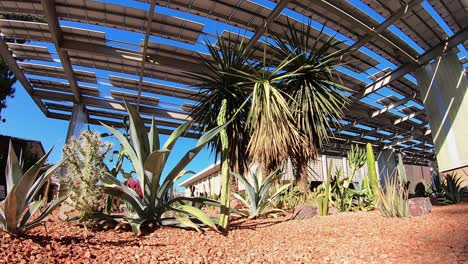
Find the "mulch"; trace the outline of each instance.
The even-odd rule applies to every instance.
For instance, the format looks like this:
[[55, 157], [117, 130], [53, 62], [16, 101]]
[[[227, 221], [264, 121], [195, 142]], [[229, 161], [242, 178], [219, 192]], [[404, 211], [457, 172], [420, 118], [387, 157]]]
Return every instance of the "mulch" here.
[[235, 221], [228, 237], [213, 231], [202, 233], [166, 227], [157, 230], [141, 237], [136, 237], [129, 231], [107, 231], [93, 232], [85, 240], [83, 228], [58, 220], [49, 219], [46, 233], [44, 227], [39, 227], [22, 237], [16, 237], [0, 231], [0, 263], [187, 263], [413, 263], [468, 263], [468, 202], [456, 205], [434, 207], [432, 213], [424, 216], [406, 219], [386, 218], [380, 215], [378, 211], [341, 213], [325, 217], [318, 216], [308, 220], [264, 219], [249, 221], [243, 219]]

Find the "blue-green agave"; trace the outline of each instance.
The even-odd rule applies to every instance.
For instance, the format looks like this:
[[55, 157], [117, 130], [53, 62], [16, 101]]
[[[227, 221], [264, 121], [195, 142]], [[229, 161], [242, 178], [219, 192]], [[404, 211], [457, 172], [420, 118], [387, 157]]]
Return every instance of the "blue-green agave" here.
[[269, 215], [274, 216], [284, 213], [284, 211], [280, 209], [272, 208], [272, 202], [281, 194], [287, 190], [291, 183], [283, 185], [273, 194], [271, 194], [271, 188], [273, 184], [282, 175], [277, 172], [279, 171], [274, 171], [264, 178], [259, 169], [256, 173], [252, 173], [252, 181], [249, 181], [245, 176], [232, 172], [244, 186], [246, 195], [248, 199], [245, 199], [237, 193], [232, 194], [245, 205], [246, 209], [237, 210], [237, 212], [244, 216], [251, 218], [251, 219]]
[[[200, 227], [209, 227], [216, 228], [217, 221], [209, 217], [198, 208], [191, 204], [196, 203], [204, 203], [219, 206], [218, 202], [210, 199], [200, 198], [179, 197], [172, 199], [168, 198], [175, 182], [183, 176], [194, 172], [183, 170], [205, 146], [211, 140], [218, 134], [222, 127], [215, 128], [205, 133], [198, 141], [195, 147], [187, 152], [183, 157], [166, 175], [162, 175], [170, 153], [177, 140], [189, 128], [189, 122], [183, 124], [173, 131], [164, 145], [160, 146], [158, 130], [153, 119], [149, 133], [137, 111], [130, 104], [125, 103], [129, 116], [130, 137], [126, 137], [116, 129], [103, 124], [120, 142], [133, 166], [138, 179], [142, 187], [143, 197], [139, 197], [135, 191], [121, 182], [111, 174], [107, 175], [102, 181], [103, 188], [106, 193], [120, 198], [130, 204], [135, 214], [124, 217], [122, 221], [129, 223], [136, 234], [140, 234], [141, 225], [145, 223], [153, 223], [157, 225], [173, 225], [186, 228], [193, 228], [199, 230]], [[164, 212], [172, 211], [184, 217], [164, 217]]]
[[[7, 196], [4, 203], [4, 210], [0, 209], [0, 228], [10, 233], [21, 234], [36, 226], [40, 225], [46, 216], [50, 213], [62, 202], [66, 199], [66, 195], [61, 197], [48, 204], [47, 203], [47, 197], [37, 200], [35, 200], [41, 189], [50, 178], [52, 174], [63, 162], [63, 160], [51, 167], [45, 172], [38, 177], [43, 168], [44, 164], [52, 149], [23, 174], [21, 164], [16, 155], [10, 142], [7, 164], [5, 174], [7, 182]], [[31, 218], [36, 215], [38, 216], [33, 219]]]

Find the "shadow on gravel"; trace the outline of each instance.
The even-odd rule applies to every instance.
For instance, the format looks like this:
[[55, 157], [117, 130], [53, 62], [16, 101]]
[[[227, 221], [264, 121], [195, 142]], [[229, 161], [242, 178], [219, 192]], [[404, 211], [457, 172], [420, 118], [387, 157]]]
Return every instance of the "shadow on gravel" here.
[[286, 222], [290, 220], [291, 219], [263, 219], [255, 220], [245, 219], [241, 219], [243, 220], [239, 220], [232, 223], [231, 224], [229, 229], [232, 230], [237, 230], [248, 229], [252, 230], [269, 227], [278, 224]]
[[[121, 247], [130, 246], [141, 246], [141, 239], [135, 237], [135, 239], [120, 239], [118, 240], [104, 241], [93, 238], [95, 237], [91, 234], [86, 240], [84, 237], [72, 236], [63, 236], [59, 238], [54, 238], [49, 236], [37, 235], [26, 235], [25, 238], [30, 239], [34, 242], [44, 247], [52, 242], [55, 242], [61, 245], [65, 245], [66, 246], [71, 245], [84, 244], [94, 246], [117, 246]], [[158, 247], [167, 246], [167, 245], [155, 243], [153, 244], [145, 244], [144, 246]]]

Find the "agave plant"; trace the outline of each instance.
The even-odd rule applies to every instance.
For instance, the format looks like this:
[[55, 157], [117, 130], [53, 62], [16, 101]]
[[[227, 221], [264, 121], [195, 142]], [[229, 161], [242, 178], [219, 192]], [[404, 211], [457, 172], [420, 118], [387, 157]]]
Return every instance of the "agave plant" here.
[[378, 194], [378, 208], [381, 213], [387, 217], [400, 217], [400, 218], [409, 216], [409, 203], [408, 196], [409, 194], [407, 189], [403, 183], [401, 183], [397, 177], [392, 178], [394, 179], [385, 178], [385, 187], [383, 188], [379, 185]]
[[[173, 225], [198, 229], [198, 225], [216, 228], [215, 221], [209, 217], [199, 209], [190, 205], [192, 202], [219, 205], [218, 201], [202, 198], [194, 198], [178, 197], [170, 200], [170, 192], [175, 182], [183, 176], [194, 172], [183, 170], [186, 166], [205, 146], [211, 140], [215, 137], [223, 127], [217, 127], [205, 133], [198, 141], [195, 147], [187, 152], [183, 157], [166, 175], [162, 175], [170, 153], [177, 140], [188, 128], [190, 123], [184, 123], [171, 134], [164, 145], [160, 148], [159, 135], [154, 118], [148, 135], [147, 130], [140, 116], [132, 106], [125, 102], [129, 117], [130, 137], [128, 138], [112, 127], [103, 124], [120, 142], [125, 149], [127, 155], [133, 166], [142, 190], [142, 198], [133, 190], [120, 181], [111, 174], [106, 175], [102, 181], [103, 188], [106, 193], [120, 198], [130, 204], [135, 214], [127, 216], [120, 220], [130, 223], [135, 234], [140, 234], [140, 229], [142, 224], [151, 222], [157, 225]], [[178, 218], [164, 218], [163, 213], [173, 211], [187, 216]]]
[[245, 177], [239, 174], [231, 172], [232, 174], [236, 176], [241, 183], [245, 186], [245, 192], [248, 199], [245, 199], [237, 193], [232, 194], [243, 203], [247, 209], [241, 209], [237, 211], [242, 215], [252, 219], [264, 216], [276, 216], [285, 212], [282, 209], [268, 208], [272, 206], [272, 202], [279, 197], [279, 195], [286, 191], [291, 184], [282, 185], [274, 194], [270, 194], [273, 183], [281, 177], [278, 171], [274, 171], [265, 178], [259, 169], [256, 173], [252, 173], [251, 176], [252, 181], [250, 181]]
[[[0, 209], [0, 226], [3, 230], [11, 233], [20, 234], [25, 232], [41, 224], [45, 217], [49, 215], [58, 205], [66, 199], [66, 195], [61, 197], [48, 204], [47, 203], [47, 194], [41, 199], [35, 200], [41, 189], [50, 178], [52, 174], [63, 162], [63, 160], [48, 169], [38, 177], [43, 168], [44, 164], [52, 150], [52, 149], [23, 174], [20, 162], [17, 157], [10, 141], [6, 171], [5, 173], [7, 181], [7, 195], [4, 206], [4, 210]], [[33, 219], [36, 214], [38, 216]]]
[[464, 197], [464, 193], [467, 191], [467, 187], [462, 187], [462, 178], [458, 176], [455, 174], [448, 174], [444, 177], [446, 178], [440, 182], [441, 191], [440, 195], [443, 196], [437, 200], [443, 204], [454, 204], [462, 202]]

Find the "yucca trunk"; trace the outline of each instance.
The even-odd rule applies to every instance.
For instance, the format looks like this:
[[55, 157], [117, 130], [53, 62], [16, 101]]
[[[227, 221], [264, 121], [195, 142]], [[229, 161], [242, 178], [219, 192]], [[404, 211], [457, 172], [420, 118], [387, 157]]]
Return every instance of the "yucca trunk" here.
[[303, 163], [297, 164], [295, 168], [296, 172], [295, 179], [296, 177], [296, 183], [299, 189], [302, 193], [305, 193], [309, 191], [308, 173], [307, 168], [307, 163], [301, 162]]

